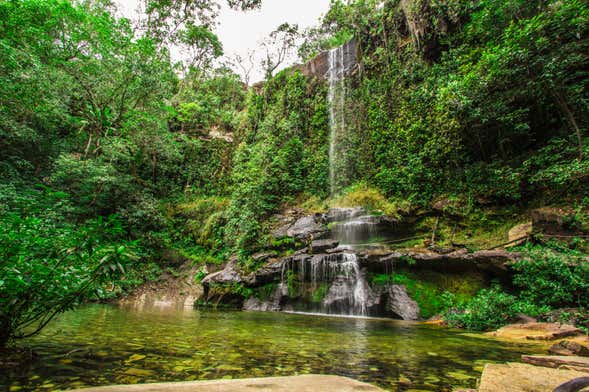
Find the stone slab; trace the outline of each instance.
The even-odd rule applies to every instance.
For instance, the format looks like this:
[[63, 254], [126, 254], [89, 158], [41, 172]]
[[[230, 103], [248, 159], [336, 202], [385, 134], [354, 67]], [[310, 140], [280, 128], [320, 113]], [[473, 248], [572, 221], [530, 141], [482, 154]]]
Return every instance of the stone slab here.
[[303, 376], [260, 378], [233, 380], [221, 380], [169, 383], [144, 384], [90, 388], [75, 390], [79, 392], [151, 392], [227, 392], [285, 392], [289, 391], [306, 392], [356, 392], [360, 391], [373, 392], [383, 392], [380, 388], [345, 377], [322, 375], [304, 375]]
[[542, 355], [523, 355], [522, 358], [523, 362], [538, 366], [542, 366], [552, 368], [584, 369], [589, 375], [589, 357], [573, 356], [564, 356]]
[[506, 364], [487, 364], [484, 369], [480, 383], [479, 392], [553, 392], [555, 388], [564, 383], [577, 378], [587, 376], [588, 372], [584, 372], [569, 370], [564, 370], [541, 367], [526, 364], [514, 363]]
[[582, 331], [574, 326], [555, 323], [529, 323], [527, 324], [514, 324], [503, 327], [494, 332], [486, 333], [489, 336], [506, 339], [519, 340], [530, 340], [549, 341], [567, 337], [580, 335]]

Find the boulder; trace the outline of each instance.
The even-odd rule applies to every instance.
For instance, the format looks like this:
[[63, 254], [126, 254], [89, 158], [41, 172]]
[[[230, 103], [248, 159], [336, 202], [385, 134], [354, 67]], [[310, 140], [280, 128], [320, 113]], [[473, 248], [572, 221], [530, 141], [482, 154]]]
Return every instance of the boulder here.
[[389, 289], [388, 293], [387, 308], [392, 312], [400, 317], [404, 320], [418, 320], [420, 315], [420, 308], [416, 301], [410, 298], [404, 286], [400, 285], [392, 285]]
[[564, 340], [557, 343], [552, 346], [549, 350], [550, 353], [554, 355], [567, 356], [582, 356], [589, 357], [589, 338], [584, 344], [580, 342], [571, 340]]
[[549, 237], [552, 236], [573, 236], [577, 234], [581, 234], [581, 232], [571, 225], [575, 211], [569, 208], [544, 207], [531, 211], [531, 214], [534, 233], [541, 233]]
[[331, 250], [335, 248], [339, 245], [339, 241], [331, 239], [326, 239], [324, 240], [316, 240], [312, 242], [310, 246], [311, 250], [311, 253], [323, 253], [329, 250]]
[[282, 304], [284, 299], [288, 297], [288, 287], [285, 283], [281, 283], [277, 286], [273, 296], [269, 300], [263, 301], [255, 297], [251, 297], [247, 299], [244, 303], [243, 310], [250, 311], [278, 312], [282, 310]]
[[586, 373], [570, 370], [553, 369], [518, 363], [509, 363], [505, 364], [486, 364], [480, 381], [479, 392], [553, 392], [560, 385], [573, 379], [586, 376]]
[[527, 222], [522, 224], [515, 226], [508, 232], [508, 241], [510, 244], [510, 246], [514, 246], [522, 244], [526, 242], [531, 235], [533, 230], [533, 226], [532, 222]]
[[235, 283], [238, 284], [243, 282], [242, 277], [237, 268], [237, 258], [232, 258], [227, 264], [223, 270], [208, 275], [200, 282], [204, 285], [208, 285], [212, 283], [217, 284], [231, 284]]
[[323, 223], [323, 214], [316, 214], [314, 215], [304, 216], [296, 221], [293, 225], [289, 227], [286, 231], [287, 236], [292, 237], [298, 239], [305, 240], [309, 238], [319, 238], [324, 235], [328, 232], [327, 227]]
[[522, 361], [529, 364], [539, 366], [558, 369], [565, 369], [589, 372], [589, 357], [573, 356], [562, 356], [540, 355], [522, 355]]

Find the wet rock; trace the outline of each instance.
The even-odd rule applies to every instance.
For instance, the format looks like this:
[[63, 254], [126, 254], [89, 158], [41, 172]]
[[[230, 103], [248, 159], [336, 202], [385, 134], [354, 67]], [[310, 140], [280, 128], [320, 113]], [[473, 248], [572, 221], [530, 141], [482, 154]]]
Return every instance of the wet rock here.
[[351, 278], [342, 275], [336, 277], [332, 282], [322, 302], [322, 306], [327, 313], [340, 314], [363, 315], [365, 316], [373, 314], [374, 308], [378, 306], [380, 298], [373, 293], [368, 285], [365, 281], [363, 276], [359, 276]]
[[573, 356], [559, 356], [527, 355], [522, 355], [522, 361], [529, 364], [539, 366], [558, 369], [569, 369], [589, 372], [589, 357]]
[[331, 208], [325, 216], [326, 221], [330, 223], [333, 222], [338, 222], [345, 221], [350, 219], [359, 217], [367, 214], [367, 212], [364, 208], [360, 207], [345, 207], [341, 208]]
[[563, 383], [579, 377], [586, 376], [586, 373], [577, 371], [554, 369], [535, 366], [527, 364], [513, 363], [506, 364], [486, 364], [480, 381], [479, 392], [528, 392], [532, 391], [537, 392], [553, 392], [559, 385]]
[[208, 285], [212, 283], [219, 284], [231, 284], [235, 283], [238, 284], [243, 282], [242, 277], [237, 268], [237, 258], [232, 258], [223, 270], [217, 272], [212, 274], [207, 275], [202, 281], [202, 285]]
[[552, 354], [562, 356], [580, 356], [589, 357], [589, 340], [586, 341], [586, 345], [579, 342], [570, 340], [564, 340], [553, 345], [548, 351]]
[[420, 309], [416, 301], [410, 298], [404, 286], [400, 285], [393, 285], [389, 288], [387, 306], [389, 310], [400, 317], [404, 320], [419, 320]]
[[283, 301], [288, 297], [288, 288], [286, 284], [281, 283], [277, 287], [272, 297], [268, 301], [263, 301], [255, 297], [251, 297], [245, 301], [243, 306], [243, 310], [250, 311], [266, 311], [276, 312], [281, 311]]
[[[329, 51], [323, 51], [304, 65], [298, 68], [304, 75], [308, 77], [326, 78], [328, 75], [330, 67], [329, 58]], [[358, 43], [354, 38], [344, 44], [341, 49], [341, 50], [345, 52], [343, 68], [346, 75], [354, 73], [358, 69], [359, 59]]]
[[286, 230], [287, 236], [302, 240], [310, 238], [319, 238], [324, 235], [328, 232], [327, 227], [323, 223], [323, 215], [321, 214], [312, 215], [303, 217], [298, 220], [291, 226]]
[[316, 240], [312, 242], [310, 247], [312, 253], [320, 253], [328, 251], [338, 247], [339, 243], [339, 241], [331, 239], [327, 239], [325, 240]]

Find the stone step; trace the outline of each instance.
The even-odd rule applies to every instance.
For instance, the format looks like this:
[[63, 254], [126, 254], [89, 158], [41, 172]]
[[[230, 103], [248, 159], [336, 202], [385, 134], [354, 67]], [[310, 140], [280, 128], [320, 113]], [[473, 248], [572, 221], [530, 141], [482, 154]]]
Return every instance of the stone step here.
[[234, 380], [218, 380], [172, 383], [143, 384], [118, 386], [110, 386], [80, 389], [73, 391], [82, 392], [179, 392], [284, 392], [290, 391], [305, 392], [356, 392], [360, 391], [373, 392], [384, 392], [380, 388], [345, 377], [322, 375], [305, 375], [301, 376], [261, 378]]
[[552, 392], [560, 385], [571, 380], [582, 377], [587, 376], [587, 372], [549, 368], [517, 363], [509, 363], [507, 364], [489, 364], [485, 366], [480, 383], [479, 392]]

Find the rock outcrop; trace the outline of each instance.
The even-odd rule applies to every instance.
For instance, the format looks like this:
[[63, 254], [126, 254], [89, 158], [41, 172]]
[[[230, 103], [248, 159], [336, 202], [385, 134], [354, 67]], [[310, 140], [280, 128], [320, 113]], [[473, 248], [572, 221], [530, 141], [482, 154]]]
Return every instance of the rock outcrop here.
[[589, 357], [573, 356], [562, 356], [540, 355], [522, 355], [522, 361], [529, 364], [539, 366], [558, 369], [564, 369], [580, 371], [589, 373]]
[[237, 267], [237, 258], [232, 258], [227, 264], [224, 269], [215, 273], [208, 275], [203, 279], [201, 283], [206, 286], [212, 284], [232, 284], [236, 283], [238, 284], [243, 282], [242, 276]]
[[174, 275], [165, 272], [157, 281], [148, 283], [138, 288], [128, 296], [119, 300], [120, 305], [133, 307], [138, 309], [151, 308], [159, 308], [192, 309], [195, 303], [203, 294], [203, 286], [196, 282], [195, 278], [200, 272], [200, 268], [192, 267], [189, 262], [178, 267], [178, 273]]
[[[326, 78], [330, 68], [329, 51], [323, 51], [318, 55], [303, 66], [302, 67], [302, 73], [308, 77]], [[358, 69], [359, 63], [359, 56], [358, 43], [354, 38], [343, 45], [343, 49], [348, 55], [346, 56], [347, 62], [344, 66], [348, 74], [352, 74]]]
[[259, 299], [255, 297], [250, 297], [245, 301], [243, 306], [243, 310], [252, 311], [265, 311], [276, 312], [282, 310], [282, 305], [284, 301], [288, 296], [288, 288], [286, 284], [282, 283], [277, 286], [275, 291], [271, 298], [265, 301]]
[[310, 248], [311, 253], [323, 253], [329, 250], [335, 249], [339, 245], [339, 241], [331, 239], [327, 239], [325, 240], [316, 240], [311, 243]]
[[380, 254], [365, 253], [362, 256], [367, 264], [372, 264], [375, 269], [378, 264], [384, 265], [392, 263], [398, 266], [408, 266], [419, 269], [427, 269], [444, 272], [453, 271], [461, 271], [475, 269], [486, 272], [499, 275], [503, 275], [509, 272], [509, 266], [520, 258], [519, 254], [505, 251], [506, 250], [493, 250], [481, 251], [470, 253], [464, 249], [446, 254], [429, 252], [418, 252], [410, 251], [382, 253]]
[[552, 346], [549, 350], [550, 353], [554, 355], [567, 356], [580, 356], [589, 357], [589, 339], [582, 339], [585, 341], [583, 342], [571, 340], [564, 340], [557, 343]]
[[388, 300], [387, 304], [388, 310], [397, 315], [404, 320], [419, 320], [420, 316], [420, 308], [416, 301], [410, 298], [404, 286], [400, 285], [392, 285], [388, 291]]

